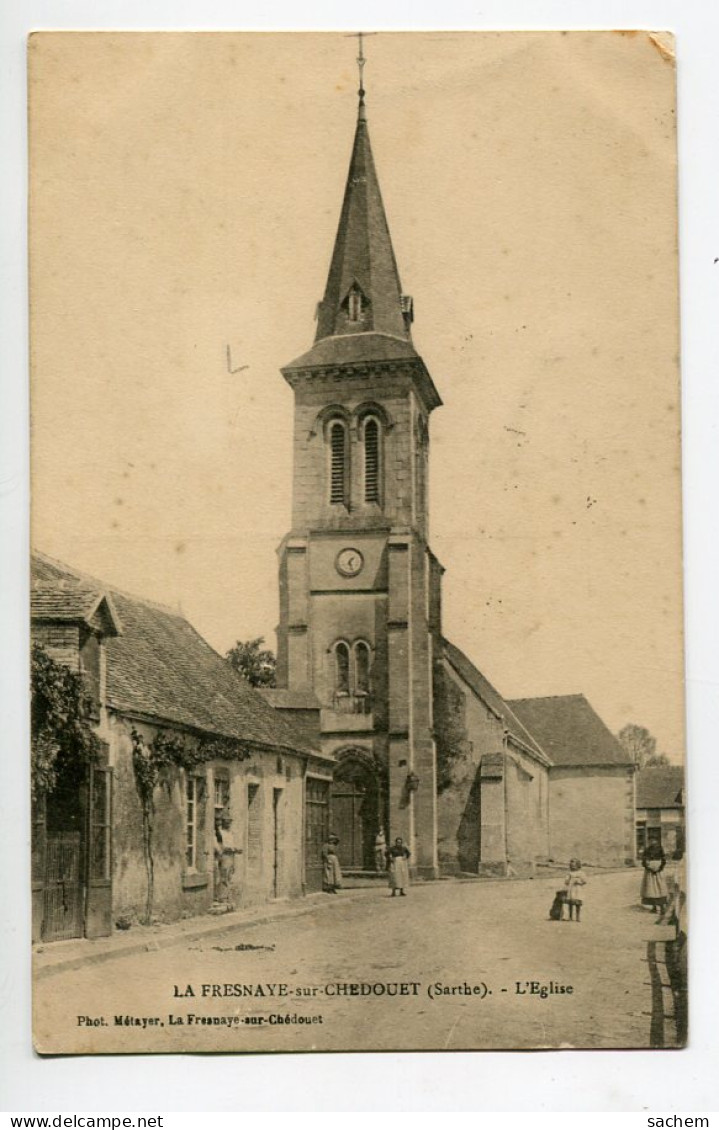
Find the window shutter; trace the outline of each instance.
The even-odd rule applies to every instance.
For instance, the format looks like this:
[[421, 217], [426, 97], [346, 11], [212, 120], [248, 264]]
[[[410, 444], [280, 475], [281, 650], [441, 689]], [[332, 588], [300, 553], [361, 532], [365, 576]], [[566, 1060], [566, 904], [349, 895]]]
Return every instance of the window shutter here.
[[256, 873], [260, 870], [262, 853], [262, 821], [261, 802], [259, 786], [255, 784], [248, 784], [247, 854], [247, 863], [250, 871]]

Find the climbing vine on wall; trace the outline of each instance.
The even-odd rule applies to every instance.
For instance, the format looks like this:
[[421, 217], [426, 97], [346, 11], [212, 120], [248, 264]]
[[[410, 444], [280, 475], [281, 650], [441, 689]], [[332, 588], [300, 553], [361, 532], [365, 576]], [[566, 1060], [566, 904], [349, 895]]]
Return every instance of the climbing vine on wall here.
[[31, 653], [31, 782], [33, 799], [51, 794], [63, 772], [75, 773], [79, 778], [89, 764], [99, 756], [100, 744], [91, 722], [92, 699], [87, 691], [81, 674], [54, 660], [40, 644], [34, 644]]
[[468, 743], [467, 738], [465, 715], [465, 696], [445, 671], [441, 662], [434, 665], [434, 723], [437, 754], [437, 790], [440, 794], [452, 784], [455, 766], [466, 757]]
[[243, 760], [251, 754], [244, 744], [233, 739], [209, 736], [196, 738], [171, 732], [159, 732], [150, 740], [146, 740], [134, 727], [131, 733], [133, 773], [142, 811], [143, 850], [147, 879], [147, 892], [144, 921], [149, 924], [152, 920], [154, 897], [154, 831], [157, 789], [162, 786], [170, 789], [169, 769], [178, 768], [191, 772], [212, 759]]

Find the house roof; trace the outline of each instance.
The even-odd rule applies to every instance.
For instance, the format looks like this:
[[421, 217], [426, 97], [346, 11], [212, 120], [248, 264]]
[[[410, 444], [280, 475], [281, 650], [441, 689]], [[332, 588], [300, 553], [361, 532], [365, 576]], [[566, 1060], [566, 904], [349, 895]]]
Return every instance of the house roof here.
[[107, 705], [118, 711], [264, 747], [312, 753], [292, 726], [235, 672], [231, 666], [199, 634], [180, 612], [109, 587], [41, 554], [32, 555], [32, 586], [42, 592], [56, 585], [62, 602], [72, 603], [73, 586], [79, 602], [94, 584], [100, 591], [109, 591], [123, 626], [123, 635], [107, 639]]
[[461, 650], [447, 640], [443, 639], [444, 655], [460, 676], [504, 723], [510, 736], [527, 748], [543, 762], [549, 763], [548, 751], [538, 742], [514, 710], [511, 703], [507, 702]]
[[629, 766], [633, 761], [582, 694], [511, 700], [508, 705], [536, 738], [556, 766]]
[[684, 769], [680, 766], [668, 765], [666, 766], [650, 766], [639, 771], [636, 776], [636, 808], [683, 808]]

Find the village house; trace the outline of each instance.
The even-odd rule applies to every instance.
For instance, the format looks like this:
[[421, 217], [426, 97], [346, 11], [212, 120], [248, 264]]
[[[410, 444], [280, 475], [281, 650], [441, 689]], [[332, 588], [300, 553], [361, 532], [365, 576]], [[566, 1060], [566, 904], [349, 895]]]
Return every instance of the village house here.
[[[35, 941], [109, 934], [117, 921], [128, 924], [145, 918], [148, 890], [147, 834], [134, 758], [154, 748], [179, 753], [164, 766], [152, 797], [153, 916], [164, 921], [208, 911], [219, 898], [235, 908], [321, 889], [321, 846], [328, 833], [331, 762], [235, 673], [180, 613], [106, 586], [38, 553], [32, 563], [32, 637], [52, 658], [82, 673], [94, 703], [95, 724], [101, 752], [80, 781], [62, 783], [35, 803], [33, 825], [33, 913]], [[218, 817], [230, 818], [229, 841], [237, 852], [229, 890], [218, 891], [215, 824]]]
[[584, 696], [579, 694], [513, 700], [507, 704], [533, 735], [551, 760], [549, 771], [549, 858], [564, 862], [574, 855], [588, 864], [603, 866], [632, 865], [636, 862], [634, 834], [635, 765], [618, 740], [607, 727]]
[[685, 845], [684, 768], [676, 765], [647, 766], [636, 774], [636, 854], [639, 858], [648, 844], [657, 844], [662, 847], [667, 857], [684, 853]]

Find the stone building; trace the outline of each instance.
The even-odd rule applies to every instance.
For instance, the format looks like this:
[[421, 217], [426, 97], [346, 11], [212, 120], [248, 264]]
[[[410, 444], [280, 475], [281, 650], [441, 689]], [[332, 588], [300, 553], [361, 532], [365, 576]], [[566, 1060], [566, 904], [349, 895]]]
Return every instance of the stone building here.
[[230, 888], [220, 894], [234, 906], [241, 907], [321, 889], [321, 846], [328, 833], [329, 760], [242, 680], [178, 612], [112, 589], [38, 553], [32, 567], [32, 637], [51, 657], [81, 673], [92, 697], [101, 755], [80, 778], [67, 781], [36, 802], [33, 815], [33, 931], [35, 940], [105, 935], [120, 918], [135, 921], [144, 917], [148, 882], [142, 810], [133, 763], [135, 733], [148, 749], [158, 734], [200, 751], [201, 758], [186, 768], [182, 763], [166, 765], [154, 794], [154, 914], [163, 921], [208, 911], [219, 892], [215, 855], [215, 816], [231, 816], [231, 838], [238, 852]]
[[[627, 813], [633, 810], [633, 777], [616, 743], [594, 741], [564, 750], [566, 715], [557, 716], [558, 740], [553, 743], [538, 712], [541, 737], [518, 704], [506, 703], [473, 663], [442, 636], [441, 567], [430, 546], [427, 486], [431, 413], [441, 405], [440, 395], [412, 340], [413, 300], [402, 289], [370, 145], [364, 96], [360, 89], [358, 119], [337, 234], [312, 347], [281, 370], [294, 392], [294, 467], [292, 527], [279, 548], [278, 684], [285, 708], [309, 694], [321, 704], [320, 748], [335, 761], [331, 799], [332, 825], [340, 838], [339, 855], [345, 869], [360, 871], [373, 867], [373, 844], [378, 829], [406, 840], [415, 874], [433, 878], [443, 871], [499, 874], [531, 872], [536, 862], [567, 858], [578, 850], [599, 862], [634, 858]], [[609, 733], [589, 707], [589, 730]], [[587, 839], [580, 832], [590, 810], [594, 830]]]
[[635, 765], [624, 749], [582, 694], [516, 700], [509, 703], [510, 708], [531, 732], [551, 760], [549, 771], [549, 858], [560, 862], [577, 855], [584, 863], [604, 866], [629, 865], [635, 863], [634, 822], [635, 798]]
[[636, 776], [636, 848], [639, 858], [648, 844], [660, 844], [668, 857], [685, 851], [684, 767], [673, 765], [657, 765], [641, 769]]

